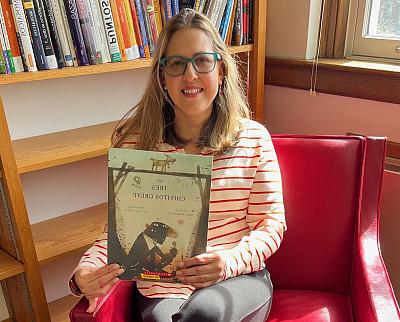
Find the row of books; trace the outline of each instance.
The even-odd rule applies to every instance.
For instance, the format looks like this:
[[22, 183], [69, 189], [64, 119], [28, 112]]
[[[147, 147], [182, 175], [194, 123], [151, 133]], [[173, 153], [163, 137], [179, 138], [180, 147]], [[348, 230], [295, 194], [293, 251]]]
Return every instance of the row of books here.
[[148, 58], [153, 55], [160, 31], [165, 23], [178, 13], [181, 8], [192, 8], [207, 15], [228, 45], [241, 45], [251, 42], [253, 0], [93, 0], [0, 0], [0, 74], [10, 74], [25, 71], [32, 71], [54, 69], [66, 67], [91, 65], [132, 60], [140, 58]]

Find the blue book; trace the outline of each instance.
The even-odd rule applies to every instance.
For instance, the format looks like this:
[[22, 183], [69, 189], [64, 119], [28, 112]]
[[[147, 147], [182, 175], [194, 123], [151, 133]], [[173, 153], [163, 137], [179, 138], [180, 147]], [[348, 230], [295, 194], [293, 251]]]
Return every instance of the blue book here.
[[172, 8], [172, 16], [174, 16], [178, 14], [180, 10], [179, 7], [179, 1], [177, 0], [171, 0], [172, 4], [171, 2]]
[[89, 61], [82, 32], [77, 8], [75, 0], [64, 0], [65, 7], [70, 29], [73, 42], [77, 58], [78, 64], [80, 66], [85, 66], [89, 65]]
[[222, 30], [220, 27], [220, 33], [223, 40], [226, 41], [229, 24], [231, 17], [234, 13], [233, 12], [234, 0], [228, 0], [226, 7], [226, 10], [224, 15], [223, 22], [221, 22], [221, 24]]
[[149, 44], [146, 32], [145, 22], [144, 19], [142, 7], [140, 1], [141, 0], [135, 0], [135, 4], [136, 12], [138, 19], [140, 32], [142, 40], [145, 57], [149, 58], [150, 57], [149, 48]]

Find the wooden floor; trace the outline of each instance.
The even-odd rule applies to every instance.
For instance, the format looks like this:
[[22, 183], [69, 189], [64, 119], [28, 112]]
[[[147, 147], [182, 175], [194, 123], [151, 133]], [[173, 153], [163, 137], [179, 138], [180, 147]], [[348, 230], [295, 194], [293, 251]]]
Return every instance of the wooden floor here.
[[73, 306], [81, 299], [72, 295], [67, 296], [57, 300], [50, 303], [49, 302], [49, 307], [51, 319], [52, 322], [70, 322], [69, 317], [69, 313]]

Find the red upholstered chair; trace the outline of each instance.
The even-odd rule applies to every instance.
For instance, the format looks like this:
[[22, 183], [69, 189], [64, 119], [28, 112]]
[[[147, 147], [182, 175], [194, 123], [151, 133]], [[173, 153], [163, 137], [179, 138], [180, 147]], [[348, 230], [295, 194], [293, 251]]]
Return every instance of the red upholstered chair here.
[[[288, 230], [285, 234], [281, 247], [267, 262], [274, 286], [273, 305], [268, 321], [327, 321], [334, 322], [359, 321], [363, 322], [376, 321], [389, 322], [400, 321], [400, 313], [379, 248], [378, 230], [379, 206], [385, 149], [385, 140], [381, 138], [370, 138], [335, 136], [301, 136], [279, 135], [273, 137], [282, 173], [285, 206]], [[89, 321], [119, 322], [131, 321], [134, 304], [131, 298], [133, 283], [120, 282], [94, 317], [85, 313], [87, 306], [86, 300], [81, 300], [71, 312], [72, 322]]]

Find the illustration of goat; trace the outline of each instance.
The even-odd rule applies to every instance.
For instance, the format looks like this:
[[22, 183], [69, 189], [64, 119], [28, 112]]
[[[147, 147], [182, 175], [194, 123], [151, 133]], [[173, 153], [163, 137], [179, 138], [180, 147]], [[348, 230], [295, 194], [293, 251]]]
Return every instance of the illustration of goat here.
[[175, 162], [177, 160], [168, 155], [166, 155], [166, 159], [156, 159], [152, 158], [149, 160], [152, 160], [152, 171], [157, 171], [159, 167], [161, 170], [159, 171], [163, 172], [166, 172], [167, 167], [169, 168], [171, 164]]

